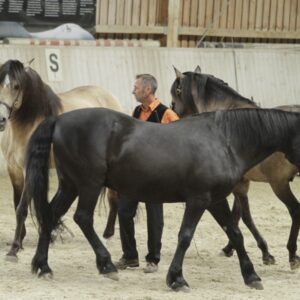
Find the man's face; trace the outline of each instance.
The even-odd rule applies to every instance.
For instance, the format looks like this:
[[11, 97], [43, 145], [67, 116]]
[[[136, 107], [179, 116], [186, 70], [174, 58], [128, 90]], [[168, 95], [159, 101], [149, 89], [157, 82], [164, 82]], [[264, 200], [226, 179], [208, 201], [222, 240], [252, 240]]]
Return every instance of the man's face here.
[[147, 98], [151, 92], [151, 91], [150, 87], [144, 86], [141, 78], [140, 78], [135, 81], [134, 86], [133, 92], [132, 92], [138, 102], [143, 103]]

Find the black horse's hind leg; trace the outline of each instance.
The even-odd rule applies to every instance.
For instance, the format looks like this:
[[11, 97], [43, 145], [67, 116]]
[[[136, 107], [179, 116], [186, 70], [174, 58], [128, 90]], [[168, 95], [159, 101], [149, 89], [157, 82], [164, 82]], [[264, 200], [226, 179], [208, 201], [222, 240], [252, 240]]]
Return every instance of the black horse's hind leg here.
[[232, 217], [227, 200], [225, 199], [222, 201], [218, 201], [209, 207], [208, 209], [213, 216], [226, 233], [228, 237], [236, 249], [240, 264], [241, 272], [244, 279], [245, 284], [251, 287], [258, 289], [262, 289], [261, 280], [255, 271], [252, 263], [250, 260], [244, 247], [243, 237], [239, 229], [236, 224], [234, 224]]
[[[53, 218], [52, 229], [53, 229], [57, 226], [60, 219], [68, 210], [75, 199], [77, 195], [77, 191], [74, 188], [63, 186], [61, 182], [58, 190], [50, 204], [51, 209]], [[42, 228], [39, 238], [38, 243], [37, 249], [34, 257], [32, 261], [32, 272], [37, 273], [40, 269], [39, 277], [48, 274], [52, 275], [52, 271], [48, 264], [48, 252], [49, 246], [51, 239], [51, 232], [47, 232]]]
[[25, 187], [22, 194], [21, 199], [17, 208], [16, 213], [16, 226], [14, 240], [11, 246], [11, 250], [7, 253], [7, 257], [10, 258], [12, 257], [17, 258], [17, 254], [20, 248], [21, 250], [22, 246], [22, 240], [24, 236], [22, 235], [24, 234], [23, 230], [26, 218], [27, 218], [28, 210], [28, 204], [30, 199], [29, 198], [26, 187]]
[[[234, 197], [234, 201], [232, 211], [233, 219], [235, 224], [238, 225], [241, 216], [244, 223], [248, 228], [254, 237], [256, 241], [258, 246], [262, 252], [262, 257], [263, 263], [267, 265], [275, 263], [275, 259], [269, 252], [267, 243], [259, 232], [254, 223], [251, 215], [248, 198], [247, 194], [249, 189], [249, 180], [243, 180], [235, 187], [233, 191]], [[223, 248], [223, 252], [228, 256], [232, 256], [234, 248], [231, 242], [229, 241], [227, 247]]]
[[292, 219], [292, 223], [289, 237], [287, 245], [287, 248], [289, 252], [289, 260], [291, 269], [295, 269], [300, 267], [300, 258], [297, 254], [297, 240], [299, 232], [300, 222], [300, 204], [296, 198], [293, 194], [291, 190], [288, 182], [271, 182], [270, 184], [273, 190], [278, 197], [286, 206]]
[[174, 290], [183, 290], [189, 287], [188, 283], [185, 280], [182, 273], [182, 268], [184, 256], [189, 246], [198, 223], [205, 210], [206, 204], [210, 201], [206, 198], [202, 199], [195, 199], [187, 201], [183, 219], [180, 230], [178, 236], [178, 242], [175, 254], [170, 266], [168, 272], [166, 280], [168, 286]]
[[100, 240], [96, 233], [94, 229], [93, 222], [93, 216], [99, 193], [98, 188], [90, 187], [86, 187], [79, 192], [79, 196], [78, 205], [74, 217], [75, 222], [78, 224], [87, 239], [92, 247], [96, 255], [96, 259], [97, 267], [100, 273], [111, 279], [118, 280], [117, 271], [116, 267], [112, 263], [110, 254]]
[[109, 238], [113, 236], [114, 235], [116, 218], [117, 217], [118, 205], [118, 201], [119, 201], [117, 192], [110, 189], [108, 191], [107, 199], [108, 197], [109, 209], [109, 214], [106, 227], [104, 231], [103, 236], [105, 238]]

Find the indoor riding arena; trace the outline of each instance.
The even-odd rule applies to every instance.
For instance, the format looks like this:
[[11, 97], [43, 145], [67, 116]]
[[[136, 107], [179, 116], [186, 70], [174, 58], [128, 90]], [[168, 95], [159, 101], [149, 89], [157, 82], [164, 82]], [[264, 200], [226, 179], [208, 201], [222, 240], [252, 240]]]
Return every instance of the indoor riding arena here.
[[[296, 253], [300, 224], [300, 179], [299, 175], [300, 131], [300, 0], [120, 0], [62, 1], [4, 1], [0, 6], [0, 132], [1, 149], [0, 164], [0, 261], [0, 299], [112, 299], [116, 300], [205, 299], [300, 299], [300, 255]], [[115, 266], [123, 254], [118, 216], [114, 225], [114, 233], [108, 238], [103, 237], [110, 211], [109, 196], [113, 189], [120, 200], [138, 196], [140, 202], [134, 219], [136, 244], [139, 255], [139, 266], [118, 271]], [[131, 119], [137, 105], [135, 81], [138, 74], [152, 74], [159, 83], [155, 95], [163, 104], [177, 113], [181, 119], [170, 124], [155, 125]], [[144, 273], [148, 248], [147, 214], [145, 203], [152, 197], [163, 204], [164, 223], [160, 261], [156, 272]], [[86, 152], [89, 136], [78, 138], [80, 131], [89, 129], [93, 119], [84, 124], [76, 110], [84, 108], [101, 111], [104, 107], [104, 118], [112, 118], [109, 124], [92, 133], [95, 145], [90, 152]], [[78, 213], [78, 208], [89, 206], [79, 201], [92, 191], [78, 186], [73, 194], [66, 178], [72, 178], [72, 184], [96, 182], [98, 174], [101, 187], [106, 187], [106, 194], [98, 199], [88, 217]], [[45, 148], [30, 136], [38, 136], [35, 130], [45, 118], [56, 122], [56, 131], [52, 132], [43, 171], [39, 173], [37, 163]], [[125, 157], [133, 158], [134, 163], [128, 167], [131, 172], [123, 173], [125, 162], [115, 163], [134, 143], [139, 146]], [[75, 117], [73, 129], [66, 142], [58, 140], [64, 136], [63, 122], [68, 115]], [[222, 115], [231, 116], [232, 109], [242, 125], [221, 124]], [[66, 169], [67, 162], [73, 160], [84, 166], [77, 177], [75, 168]], [[179, 130], [169, 138], [160, 136], [164, 129], [173, 126]], [[246, 123], [242, 113], [257, 114], [257, 122]], [[196, 118], [206, 130], [202, 135], [191, 125]], [[98, 151], [106, 141], [105, 157], [99, 170], [97, 161], [104, 156]], [[71, 151], [59, 157], [60, 145], [65, 142]], [[63, 210], [62, 223], [54, 218], [59, 207]], [[141, 138], [143, 129], [152, 127], [149, 138]], [[48, 199], [50, 205], [46, 202], [49, 157], [50, 161]], [[118, 138], [117, 133], [120, 127], [129, 133]], [[281, 115], [267, 122], [264, 115]], [[208, 140], [208, 144], [194, 140], [197, 136]], [[89, 155], [76, 157], [79, 148]], [[210, 134], [212, 126], [223, 133]], [[166, 195], [179, 195], [183, 197], [169, 199]], [[76, 200], [69, 206], [69, 194]], [[186, 152], [197, 159], [186, 159]], [[226, 200], [232, 210], [227, 212]], [[215, 165], [216, 157], [223, 158]], [[52, 231], [49, 249], [44, 240], [49, 242]], [[62, 196], [65, 188], [69, 193]]]

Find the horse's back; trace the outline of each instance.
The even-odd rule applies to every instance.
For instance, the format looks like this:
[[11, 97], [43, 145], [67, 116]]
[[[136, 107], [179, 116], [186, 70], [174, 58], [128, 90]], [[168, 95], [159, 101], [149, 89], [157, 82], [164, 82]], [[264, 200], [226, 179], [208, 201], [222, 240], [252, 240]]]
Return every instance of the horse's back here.
[[84, 108], [100, 107], [109, 108], [118, 111], [124, 111], [120, 103], [111, 93], [104, 89], [98, 86], [86, 85], [88, 86], [83, 86], [77, 87], [69, 91], [58, 94], [62, 100], [63, 108], [63, 112], [71, 111], [75, 109]]

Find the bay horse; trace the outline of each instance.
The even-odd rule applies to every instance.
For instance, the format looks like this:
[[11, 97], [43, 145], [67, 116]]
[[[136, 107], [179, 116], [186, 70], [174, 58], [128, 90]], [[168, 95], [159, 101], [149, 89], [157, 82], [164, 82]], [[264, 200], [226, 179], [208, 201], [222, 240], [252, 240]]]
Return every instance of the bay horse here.
[[[104, 107], [111, 108], [118, 111], [122, 111], [119, 101], [108, 92], [97, 86], [82, 86], [60, 94], [56, 94], [47, 84], [45, 84], [37, 72], [33, 69], [25, 66], [19, 60], [9, 60], [0, 66], [0, 129], [3, 133], [1, 144], [1, 148], [7, 163], [7, 169], [13, 188], [15, 210], [17, 208], [21, 198], [25, 197], [17, 211], [17, 223], [15, 236], [10, 250], [7, 255], [15, 258], [18, 251], [22, 246], [22, 241], [26, 233], [24, 224], [27, 214], [27, 204], [29, 200], [25, 194], [22, 194], [24, 185], [24, 165], [25, 151], [28, 140], [37, 126], [45, 117], [62, 113], [84, 107]], [[115, 209], [110, 212], [107, 229], [111, 227], [110, 223], [114, 223], [116, 214]], [[114, 203], [117, 196], [115, 192], [108, 191], [109, 203]]]
[[[292, 220], [292, 224], [288, 241], [287, 248], [289, 252], [289, 260], [291, 269], [297, 269], [300, 265], [300, 258], [296, 255], [298, 233], [300, 224], [299, 213], [299, 202], [293, 194], [290, 188], [289, 182], [293, 180], [298, 171], [297, 167], [289, 162], [282, 153], [276, 152], [246, 173], [233, 189], [234, 201], [232, 211], [237, 225], [241, 216], [245, 224], [250, 230], [257, 242], [258, 247], [262, 250], [262, 259], [264, 264], [275, 264], [275, 259], [269, 252], [267, 244], [254, 224], [249, 207], [247, 194], [249, 189], [250, 181], [264, 182], [269, 183], [276, 196], [286, 205]], [[182, 73], [175, 68], [176, 78], [171, 86], [172, 104], [172, 108], [182, 117], [197, 113], [226, 109], [241, 108], [258, 108], [258, 105], [250, 99], [244, 97], [229, 86], [224, 81], [209, 74], [202, 74], [199, 65], [194, 72], [186, 72]], [[300, 112], [300, 106], [294, 105], [289, 106], [279, 106], [277, 109]], [[223, 249], [225, 255], [230, 256], [233, 254], [233, 245], [229, 242]]]
[[[81, 109], [45, 119], [38, 127], [30, 139], [27, 151], [25, 187], [25, 193], [32, 197], [39, 227], [39, 238], [36, 252], [32, 261], [32, 270], [41, 276], [53, 274], [48, 262], [48, 252], [52, 230], [61, 224], [60, 219], [67, 211], [77, 196], [79, 196], [74, 218], [95, 252], [97, 268], [101, 274], [113, 279], [117, 279], [117, 270], [112, 262], [110, 254], [96, 234], [93, 224], [94, 210], [99, 194], [104, 186], [110, 188], [134, 201], [141, 199], [145, 202], [186, 202], [185, 211], [178, 237], [178, 244], [166, 278], [167, 285], [174, 290], [188, 289], [188, 284], [183, 275], [183, 260], [199, 221], [205, 210], [209, 211], [228, 236], [237, 252], [242, 274], [245, 284], [258, 289], [262, 288], [261, 280], [256, 273], [244, 247], [243, 237], [237, 225], [233, 220], [226, 198], [246, 171], [276, 151], [282, 151], [292, 164], [300, 168], [300, 114], [275, 110], [251, 109], [241, 109], [204, 113], [167, 124], [144, 122], [118, 112], [103, 108]], [[48, 200], [48, 187], [49, 157], [52, 144], [58, 179], [58, 189], [50, 204]], [[298, 203], [297, 216], [300, 221], [300, 208]]]

